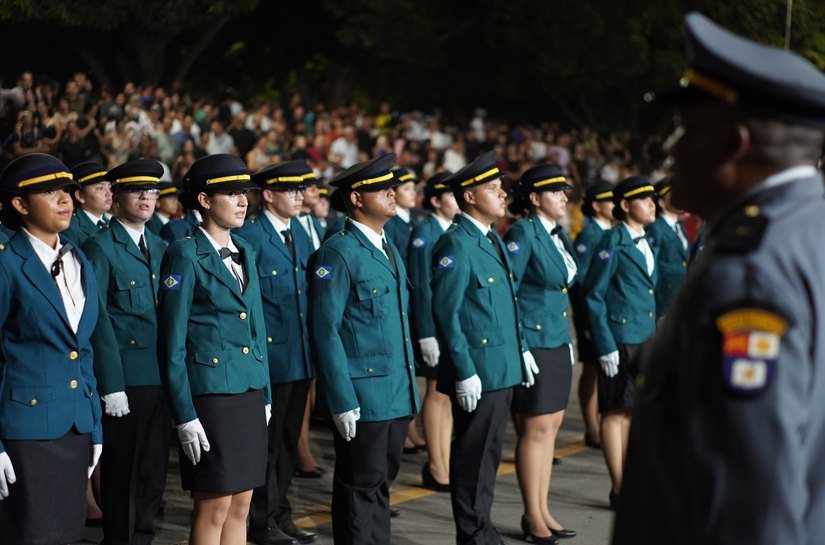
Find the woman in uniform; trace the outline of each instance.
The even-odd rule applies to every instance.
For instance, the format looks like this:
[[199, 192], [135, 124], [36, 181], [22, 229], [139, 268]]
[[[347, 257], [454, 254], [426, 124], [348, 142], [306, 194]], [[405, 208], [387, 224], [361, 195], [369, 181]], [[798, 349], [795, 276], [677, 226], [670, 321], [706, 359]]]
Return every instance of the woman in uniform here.
[[85, 534], [87, 480], [98, 461], [102, 448], [101, 407], [94, 376], [90, 338], [98, 317], [99, 304], [93, 269], [82, 253], [58, 234], [69, 226], [73, 206], [70, 192], [77, 187], [68, 169], [56, 158], [43, 154], [29, 154], [12, 161], [0, 175], [0, 196], [3, 224], [18, 231], [5, 243], [0, 244], [0, 351], [4, 356], [0, 369], [0, 545], [53, 545], [81, 540]]
[[659, 278], [656, 288], [657, 316], [663, 317], [672, 298], [685, 278], [689, 258], [690, 244], [682, 220], [685, 213], [671, 205], [671, 186], [669, 180], [665, 179], [656, 185], [657, 201], [657, 220], [647, 227], [646, 231], [657, 250], [657, 267], [659, 271]]
[[599, 417], [597, 399], [597, 374], [598, 356], [595, 352], [589, 330], [582, 286], [582, 282], [586, 276], [593, 253], [605, 231], [612, 228], [614, 220], [612, 214], [614, 205], [613, 200], [612, 184], [605, 182], [599, 182], [590, 186], [585, 194], [582, 206], [582, 212], [585, 217], [583, 227], [576, 238], [573, 246], [575, 251], [579, 268], [579, 281], [571, 292], [574, 314], [574, 322], [577, 336], [578, 358], [583, 364], [578, 386], [578, 395], [585, 426], [585, 445], [597, 448], [600, 447]]
[[236, 157], [224, 154], [213, 154], [196, 161], [186, 175], [181, 200], [187, 209], [200, 211], [204, 222], [188, 237], [170, 245], [162, 262], [158, 309], [160, 362], [165, 371], [172, 410], [181, 446], [181, 476], [184, 489], [192, 491], [196, 503], [190, 538], [190, 545], [244, 545], [246, 541], [246, 522], [253, 488], [265, 484], [267, 448], [267, 428], [271, 404], [266, 338], [258, 276], [255, 272], [253, 249], [240, 238], [230, 234], [230, 229], [243, 225], [247, 206], [246, 191], [254, 187], [244, 164]]
[[601, 419], [601, 444], [612, 483], [609, 499], [614, 507], [620, 491], [630, 425], [630, 413], [635, 397], [634, 380], [637, 371], [630, 366], [642, 344], [654, 333], [656, 326], [656, 311], [655, 288], [658, 274], [654, 249], [645, 236], [645, 227], [655, 220], [654, 188], [645, 177], [633, 176], [620, 182], [613, 190], [615, 207], [612, 214], [621, 223], [606, 233], [597, 246], [588, 271], [584, 286], [585, 299], [589, 324], [600, 366], [598, 377], [598, 402]]
[[440, 356], [440, 348], [437, 340], [432, 310], [432, 292], [430, 286], [432, 275], [432, 250], [438, 237], [451, 225], [453, 217], [460, 211], [449, 186], [443, 183], [452, 173], [442, 172], [434, 175], [425, 183], [423, 207], [432, 213], [413, 228], [409, 249], [409, 278], [414, 290], [411, 297], [413, 332], [420, 358], [417, 374], [425, 377], [427, 386], [422, 411], [423, 426], [429, 460], [422, 466], [422, 482], [425, 487], [442, 492], [449, 492], [449, 472], [450, 444], [452, 437], [452, 411], [449, 397], [436, 389], [437, 366]]
[[577, 532], [563, 528], [550, 512], [548, 502], [555, 440], [562, 422], [570, 391], [573, 359], [568, 313], [569, 301], [568, 292], [577, 275], [577, 266], [570, 241], [559, 223], [566, 215], [567, 197], [564, 191], [571, 188], [560, 168], [556, 165], [540, 164], [529, 169], [524, 173], [518, 186], [519, 198], [531, 212], [529, 216], [513, 224], [504, 237], [515, 275], [522, 332], [539, 368], [533, 387], [515, 386], [511, 408], [518, 435], [516, 450], [516, 467], [524, 508], [521, 525], [525, 538], [535, 543], [558, 543], [558, 538], [573, 538]]

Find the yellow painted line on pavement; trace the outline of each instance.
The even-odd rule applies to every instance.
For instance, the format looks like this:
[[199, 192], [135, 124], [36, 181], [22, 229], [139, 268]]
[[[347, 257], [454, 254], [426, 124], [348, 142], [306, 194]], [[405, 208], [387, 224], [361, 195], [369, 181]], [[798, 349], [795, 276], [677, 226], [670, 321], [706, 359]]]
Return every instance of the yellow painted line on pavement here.
[[[331, 521], [330, 505], [325, 503], [312, 505], [295, 511], [296, 518], [295, 525], [302, 528], [312, 528], [327, 523]], [[439, 493], [416, 484], [395, 484], [392, 489], [390, 500], [391, 505], [397, 505]], [[587, 446], [583, 445], [583, 434], [569, 437], [559, 442], [554, 454], [557, 458], [564, 458], [588, 450]], [[515, 464], [511, 462], [501, 462], [496, 475], [501, 476], [515, 472]]]

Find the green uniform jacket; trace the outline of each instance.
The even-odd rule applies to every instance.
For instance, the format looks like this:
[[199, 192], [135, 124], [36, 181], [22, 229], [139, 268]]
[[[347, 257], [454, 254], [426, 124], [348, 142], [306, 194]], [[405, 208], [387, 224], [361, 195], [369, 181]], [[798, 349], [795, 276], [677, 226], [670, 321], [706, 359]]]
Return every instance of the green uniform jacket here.
[[[513, 267], [516, 284], [523, 336], [531, 348], [555, 348], [571, 342], [568, 309], [570, 305], [568, 290], [575, 280], [567, 283], [568, 272], [563, 259], [551, 237], [537, 216], [532, 215], [528, 218], [521, 220], [512, 225], [505, 236], [506, 247]], [[568, 252], [574, 256], [570, 242], [565, 232], [561, 230], [560, 235]]]
[[145, 227], [149, 230], [156, 235], [160, 236], [160, 232], [164, 225], [165, 225], [156, 212], [155, 212], [150, 219], [146, 222]]
[[242, 254], [242, 262], [248, 280], [242, 294], [237, 282], [202, 231], [196, 228], [192, 236], [169, 245], [161, 265], [158, 311], [160, 364], [166, 380], [174, 419], [179, 424], [197, 418], [191, 396], [210, 394], [237, 394], [253, 389], [266, 389], [266, 403], [272, 403], [266, 347], [266, 337], [258, 276], [255, 272], [254, 251], [243, 239], [233, 234], [232, 239]]
[[394, 245], [399, 252], [406, 266], [408, 266], [409, 247], [411, 236], [415, 223], [410, 215], [410, 223], [406, 222], [397, 215], [390, 219], [384, 227], [385, 235], [388, 241]]
[[328, 226], [323, 237], [324, 242], [325, 241], [333, 236], [343, 230], [345, 225], [347, 216], [343, 213], [339, 213], [335, 219], [330, 223], [328, 223]]
[[593, 218], [584, 217], [584, 226], [577, 236], [573, 245], [576, 255], [578, 270], [578, 277], [583, 280], [587, 275], [588, 269], [596, 248], [605, 232], [597, 222]]
[[398, 270], [398, 277], [393, 273], [391, 263], [354, 224], [347, 222], [345, 228], [325, 242], [313, 256], [307, 272], [310, 286], [308, 323], [321, 396], [333, 415], [360, 407], [361, 421], [380, 421], [408, 416], [418, 411], [418, 398], [414, 370], [414, 359], [408, 317], [409, 293], [405, 267], [399, 253], [390, 245]]
[[161, 385], [157, 353], [157, 320], [156, 305], [161, 262], [166, 246], [161, 239], [144, 228], [144, 236], [150, 255], [150, 264], [120, 222], [114, 219], [109, 227], [88, 238], [82, 248], [92, 264], [104, 306], [91, 339], [94, 350], [94, 367], [98, 382], [98, 391], [103, 395], [124, 391], [127, 386]]
[[520, 336], [519, 316], [512, 268], [500, 237], [494, 234], [505, 260], [501, 261], [491, 243], [471, 221], [462, 216], [456, 216], [454, 223], [438, 240], [433, 251], [433, 276], [431, 284], [435, 304], [433, 310], [441, 353], [438, 369], [438, 389], [447, 395], [455, 392], [455, 382], [478, 375], [482, 383], [482, 393], [511, 387], [527, 380], [520, 355], [529, 348]]
[[76, 246], [81, 247], [89, 237], [99, 232], [101, 228], [94, 224], [85, 212], [81, 208], [77, 208], [72, 215], [70, 225], [67, 229], [60, 233], [76, 245]]
[[[617, 350], [617, 344], [641, 344], [654, 333], [656, 326], [656, 312], [655, 289], [658, 273], [655, 267], [652, 276], [648, 275], [645, 260], [624, 225], [619, 225], [606, 233], [597, 247], [584, 284], [585, 299], [591, 332], [598, 355], [606, 355]], [[657, 250], [651, 245], [655, 260]]]
[[678, 236], [663, 217], [659, 216], [654, 223], [646, 227], [646, 231], [653, 244], [658, 252], [656, 266], [659, 272], [656, 291], [657, 316], [663, 316], [671, 299], [684, 280], [687, 269], [689, 254], [689, 249], [683, 247], [681, 241]]
[[413, 288], [411, 299], [414, 335], [416, 340], [436, 337], [436, 330], [433, 317], [432, 306], [433, 295], [430, 284], [432, 277], [432, 253], [436, 242], [443, 232], [441, 226], [432, 215], [416, 224], [413, 230], [409, 247], [409, 278]]

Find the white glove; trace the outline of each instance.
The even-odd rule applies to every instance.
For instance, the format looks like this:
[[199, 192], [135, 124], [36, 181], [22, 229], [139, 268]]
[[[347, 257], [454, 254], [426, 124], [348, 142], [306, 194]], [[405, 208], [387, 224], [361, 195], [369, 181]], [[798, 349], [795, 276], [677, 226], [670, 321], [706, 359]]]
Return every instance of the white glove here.
[[179, 440], [185, 454], [193, 465], [197, 465], [201, 458], [201, 451], [207, 452], [211, 449], [203, 427], [198, 418], [177, 426]]
[[340, 434], [345, 441], [349, 441], [356, 436], [356, 421], [360, 419], [360, 406], [354, 409], [343, 413], [333, 414], [333, 420]]
[[570, 356], [571, 366], [575, 366], [575, 359], [573, 347], [572, 343], [568, 344]]
[[607, 377], [612, 378], [618, 374], [619, 359], [619, 355], [618, 351], [614, 351], [605, 355], [599, 356], [599, 362], [603, 371]]
[[524, 351], [522, 355], [523, 362], [527, 377], [527, 381], [522, 383], [522, 386], [529, 388], [535, 384], [535, 377], [539, 372], [539, 368], [534, 357], [530, 351]]
[[117, 417], [122, 417], [128, 415], [130, 412], [127, 394], [121, 391], [105, 395], [103, 397], [105, 408], [105, 413], [110, 416]]
[[271, 404], [267, 404], [266, 406], [265, 404], [265, 413], [267, 426], [268, 426], [271, 419], [272, 413]]
[[477, 408], [477, 404], [481, 397], [482, 391], [482, 385], [480, 379], [476, 373], [469, 378], [455, 383], [457, 401], [461, 408], [467, 412], [472, 412]]
[[424, 362], [430, 367], [435, 367], [438, 363], [440, 355], [439, 345], [435, 337], [429, 337], [418, 340]]
[[91, 478], [91, 476], [100, 459], [102, 452], [102, 444], [92, 444], [90, 454], [90, 460], [87, 472], [88, 473], [87, 478]]
[[9, 496], [9, 485], [16, 482], [16, 477], [10, 458], [6, 452], [2, 452], [0, 455], [0, 500], [1, 500]]

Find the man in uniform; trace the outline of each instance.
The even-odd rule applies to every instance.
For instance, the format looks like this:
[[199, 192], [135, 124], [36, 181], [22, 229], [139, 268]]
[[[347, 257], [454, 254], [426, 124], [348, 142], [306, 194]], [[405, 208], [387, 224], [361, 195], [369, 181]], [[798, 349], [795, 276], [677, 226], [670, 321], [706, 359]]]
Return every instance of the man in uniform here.
[[390, 543], [389, 487], [397, 474], [409, 419], [419, 409], [409, 322], [407, 274], [399, 253], [385, 238], [383, 227], [395, 213], [394, 187], [399, 183], [390, 170], [396, 155], [390, 154], [354, 165], [329, 182], [341, 191], [349, 216], [344, 229], [327, 240], [313, 256], [307, 272], [310, 280], [309, 327], [318, 379], [319, 403], [326, 403], [335, 423], [334, 442], [336, 457], [332, 505], [334, 543], [354, 545]]
[[318, 534], [296, 527], [292, 520], [292, 512], [287, 493], [296, 465], [296, 452], [311, 379], [314, 375], [310, 359], [306, 321], [307, 303], [306, 265], [312, 250], [306, 233], [297, 221], [307, 183], [305, 176], [313, 172], [305, 161], [295, 160], [266, 167], [252, 176], [253, 182], [261, 188], [264, 211], [256, 218], [247, 222], [237, 233], [253, 246], [260, 279], [266, 326], [270, 377], [273, 394], [272, 417], [268, 427], [269, 434], [267, 484], [254, 490], [250, 510], [249, 540], [260, 545], [270, 545], [313, 542]]
[[674, 300], [658, 334], [643, 353], [625, 475], [613, 538], [614, 545], [825, 543], [825, 410], [825, 254], [822, 250], [825, 216], [822, 179], [815, 166], [822, 149], [825, 120], [825, 76], [800, 56], [738, 38], [697, 13], [687, 15], [685, 23], [689, 66], [679, 90], [669, 96], [678, 109], [677, 129], [668, 144], [673, 161], [672, 205], [700, 215], [709, 221], [707, 242]]
[[458, 545], [497, 545], [503, 542], [490, 517], [496, 476], [512, 394], [512, 387], [520, 383], [532, 386], [534, 374], [538, 369], [521, 336], [512, 269], [501, 238], [490, 226], [497, 220], [504, 217], [506, 192], [501, 187], [501, 173], [495, 165], [495, 152], [488, 152], [476, 161], [467, 165], [445, 181], [452, 189], [462, 213], [438, 240], [433, 250], [433, 276], [432, 280], [433, 312], [439, 344], [441, 348], [438, 372], [438, 390], [451, 396], [455, 433], [450, 460], [450, 490]]
[[118, 212], [107, 228], [87, 239], [83, 249], [92, 264], [103, 303], [99, 320], [92, 338], [95, 372], [104, 407], [103, 431], [106, 444], [101, 463], [101, 487], [104, 541], [106, 545], [149, 545], [154, 538], [153, 519], [160, 505], [165, 484], [169, 444], [170, 415], [162, 389], [157, 352], [157, 326], [156, 303], [160, 265], [165, 249], [163, 241], [145, 228], [145, 223], [152, 215], [158, 195], [157, 187], [162, 168], [156, 161], [134, 160], [119, 166], [109, 172]]

